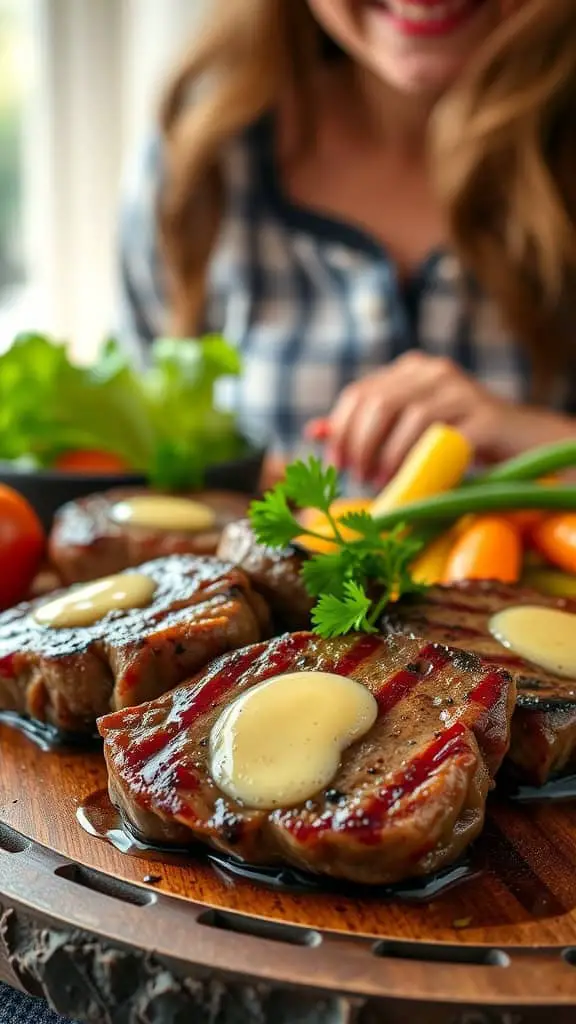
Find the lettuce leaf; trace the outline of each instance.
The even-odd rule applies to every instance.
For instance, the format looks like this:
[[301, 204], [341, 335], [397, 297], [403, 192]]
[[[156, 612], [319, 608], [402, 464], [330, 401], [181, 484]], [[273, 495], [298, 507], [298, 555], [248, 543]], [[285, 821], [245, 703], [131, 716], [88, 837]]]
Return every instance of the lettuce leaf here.
[[235, 458], [246, 450], [247, 444], [239, 435], [233, 415], [215, 408], [215, 385], [222, 377], [240, 374], [241, 365], [238, 353], [219, 336], [207, 336], [198, 340], [158, 339], [152, 347], [152, 366], [142, 381], [158, 442], [149, 475], [156, 485], [176, 489], [201, 485], [206, 466]]
[[40, 334], [18, 335], [11, 348], [0, 357], [0, 458], [48, 467], [63, 452], [78, 449], [98, 449], [119, 455], [132, 469], [147, 474], [153, 483], [166, 487], [183, 488], [201, 485], [208, 464], [233, 458], [247, 447], [237, 430], [233, 416], [214, 407], [214, 388], [221, 377], [241, 372], [237, 351], [216, 335], [197, 340], [159, 339], [152, 347], [150, 368], [143, 374], [136, 373], [115, 341], [110, 338], [103, 346], [93, 367], [80, 367], [70, 361], [66, 346]]
[[[118, 363], [106, 376], [99, 376], [96, 368], [79, 367], [70, 362], [65, 345], [40, 335], [19, 335], [9, 350], [0, 357], [0, 459], [12, 459], [29, 456], [42, 466], [50, 465], [61, 452], [77, 449], [96, 448], [117, 454], [136, 470], [146, 471], [154, 448], [154, 434], [138, 380], [129, 368]], [[112, 350], [114, 343], [108, 342], [103, 351], [103, 357]]]

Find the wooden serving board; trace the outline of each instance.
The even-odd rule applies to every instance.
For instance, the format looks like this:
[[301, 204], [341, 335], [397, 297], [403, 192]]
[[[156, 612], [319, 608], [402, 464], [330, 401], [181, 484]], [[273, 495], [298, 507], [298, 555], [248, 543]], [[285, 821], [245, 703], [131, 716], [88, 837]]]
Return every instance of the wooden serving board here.
[[554, 1022], [576, 1022], [576, 801], [521, 804], [492, 799], [485, 831], [470, 859], [478, 874], [428, 902], [408, 903], [359, 889], [304, 892], [279, 891], [235, 877], [199, 856], [123, 853], [104, 840], [89, 835], [78, 822], [77, 812], [107, 785], [101, 751], [43, 751], [16, 729], [0, 724], [0, 904], [3, 910], [0, 976], [34, 994], [46, 996], [61, 1013], [97, 1021], [244, 1023], [375, 1024], [379, 1021], [428, 1023], [452, 1022], [517, 1024], [546, 1018], [554, 1007]]

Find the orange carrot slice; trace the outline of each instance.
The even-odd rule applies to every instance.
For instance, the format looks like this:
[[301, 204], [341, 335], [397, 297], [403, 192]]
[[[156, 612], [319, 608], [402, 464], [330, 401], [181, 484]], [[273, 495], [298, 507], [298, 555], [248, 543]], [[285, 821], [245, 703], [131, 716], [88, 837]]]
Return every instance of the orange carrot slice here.
[[520, 533], [514, 525], [503, 517], [489, 516], [478, 516], [468, 529], [458, 537], [447, 560], [442, 582], [449, 584], [466, 580], [476, 579], [495, 580], [503, 582], [516, 582], [520, 576], [522, 564], [522, 547]]
[[553, 565], [570, 573], [576, 573], [576, 513], [564, 513], [545, 518], [532, 532], [532, 542], [535, 548]]

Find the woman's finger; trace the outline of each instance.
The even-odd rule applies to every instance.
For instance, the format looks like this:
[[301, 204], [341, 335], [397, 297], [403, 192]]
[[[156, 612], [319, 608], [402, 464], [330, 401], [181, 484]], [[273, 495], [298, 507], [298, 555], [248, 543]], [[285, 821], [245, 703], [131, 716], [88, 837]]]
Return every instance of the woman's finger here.
[[477, 408], [479, 400], [475, 387], [470, 387], [467, 381], [454, 380], [426, 397], [423, 401], [412, 403], [407, 408], [404, 416], [399, 419], [381, 454], [380, 467], [383, 474], [390, 476], [397, 471], [402, 462], [419, 439], [422, 433], [434, 423], [442, 423], [460, 429], [462, 424], [470, 417], [471, 412]]
[[347, 453], [348, 463], [355, 477], [362, 482], [370, 478], [379, 450], [385, 441], [402, 406], [404, 399], [400, 396], [396, 396], [398, 400], [393, 401], [386, 388], [367, 394], [364, 400], [359, 406], [354, 420], [350, 423], [347, 441]]
[[420, 402], [407, 405], [396, 421], [393, 428], [380, 451], [379, 456], [374, 465], [371, 479], [375, 481], [379, 486], [383, 486], [397, 471], [411, 450], [428, 427], [438, 420], [435, 403], [424, 403]]
[[[466, 427], [470, 422], [474, 423], [473, 435], [477, 433], [476, 425], [480, 416], [485, 422], [485, 402], [479, 389], [465, 378], [447, 380], [446, 384], [429, 393], [422, 399], [408, 403], [404, 411], [397, 419], [378, 457], [376, 482], [381, 486], [395, 474], [411, 450], [425, 431], [435, 423], [443, 423], [465, 432]], [[477, 437], [473, 436], [470, 440], [475, 443]]]
[[430, 378], [437, 374], [436, 361], [431, 359], [405, 357], [392, 364], [384, 370], [367, 378], [358, 384], [359, 398], [355, 405], [353, 415], [349, 415], [343, 427], [344, 463], [360, 481], [364, 481], [372, 475], [380, 446], [385, 441], [394, 422], [409, 402], [422, 393], [427, 394], [430, 388]]
[[[396, 434], [398, 422], [402, 420], [406, 411], [413, 406], [426, 405], [433, 395], [433, 401], [440, 402], [443, 390], [454, 390], [455, 385], [450, 376], [445, 376], [437, 361], [431, 360], [423, 361], [411, 367], [408, 360], [400, 360], [387, 371], [374, 380], [374, 385], [359, 408], [358, 419], [351, 424], [348, 440], [348, 461], [356, 476], [362, 481], [372, 480], [378, 471], [379, 453], [383, 446], [387, 450], [391, 436]], [[392, 456], [393, 463], [397, 460]]]
[[362, 390], [360, 385], [353, 385], [342, 392], [330, 417], [326, 453], [326, 460], [339, 469], [348, 469], [348, 453], [347, 442], [351, 423], [353, 423], [362, 400]]
[[344, 390], [327, 422], [315, 421], [307, 428], [307, 436], [315, 440], [327, 440], [326, 458], [340, 469], [349, 469], [361, 480], [373, 476], [379, 447], [385, 442], [395, 420], [409, 404], [423, 400], [454, 383], [455, 367], [447, 360], [430, 357], [418, 352], [410, 352], [384, 369], [357, 382]]

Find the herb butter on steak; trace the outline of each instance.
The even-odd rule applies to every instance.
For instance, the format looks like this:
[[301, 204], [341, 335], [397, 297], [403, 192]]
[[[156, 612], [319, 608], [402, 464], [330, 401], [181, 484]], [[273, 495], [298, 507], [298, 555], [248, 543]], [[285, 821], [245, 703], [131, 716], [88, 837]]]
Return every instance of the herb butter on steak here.
[[183, 555], [160, 559], [142, 565], [137, 572], [152, 577], [157, 586], [149, 606], [109, 613], [92, 625], [78, 628], [53, 628], [41, 625], [34, 618], [35, 611], [50, 598], [24, 603], [0, 615], [0, 709], [20, 712], [70, 732], [93, 731], [97, 717], [112, 709], [133, 705], [157, 696], [204, 667], [215, 656], [257, 641], [268, 634], [268, 610], [262, 598], [253, 591], [250, 581], [240, 569], [216, 559]]
[[152, 492], [140, 489], [121, 489], [92, 495], [66, 504], [57, 512], [49, 542], [50, 558], [64, 584], [88, 581], [118, 572], [150, 560], [174, 554], [213, 555], [216, 551], [222, 530], [229, 523], [246, 514], [249, 498], [231, 492], [209, 491], [188, 495], [191, 500], [205, 505], [214, 512], [214, 524], [197, 532], [190, 532], [180, 529], [162, 529], [138, 526], [115, 521], [113, 514], [117, 504], [131, 498], [145, 496]]
[[[508, 747], [515, 688], [510, 675], [470, 654], [405, 636], [351, 636], [327, 641], [309, 633], [295, 633], [222, 656], [189, 682], [153, 702], [107, 715], [97, 723], [104, 742], [111, 798], [139, 836], [152, 843], [191, 844], [198, 840], [251, 863], [283, 862], [316, 872], [364, 883], [383, 884], [433, 872], [452, 862], [479, 833], [483, 825], [486, 796]], [[269, 811], [249, 809], [220, 791], [210, 775], [209, 739], [213, 725], [226, 707], [248, 688], [280, 674], [305, 670], [337, 673], [368, 686], [378, 704], [378, 719], [368, 733], [345, 751], [331, 785], [303, 804]]]
[[517, 706], [512, 723], [511, 747], [508, 758], [514, 773], [523, 781], [542, 786], [552, 775], [576, 770], [576, 681], [552, 673], [505, 648], [490, 632], [489, 624], [491, 617], [506, 608], [524, 605], [535, 606], [576, 613], [576, 600], [546, 596], [526, 588], [490, 581], [472, 581], [450, 586], [437, 586], [430, 589], [421, 599], [404, 601], [387, 611], [383, 627], [394, 634], [401, 630], [412, 636], [425, 636], [432, 640], [476, 653], [493, 664], [505, 668], [513, 675], [518, 691]]

